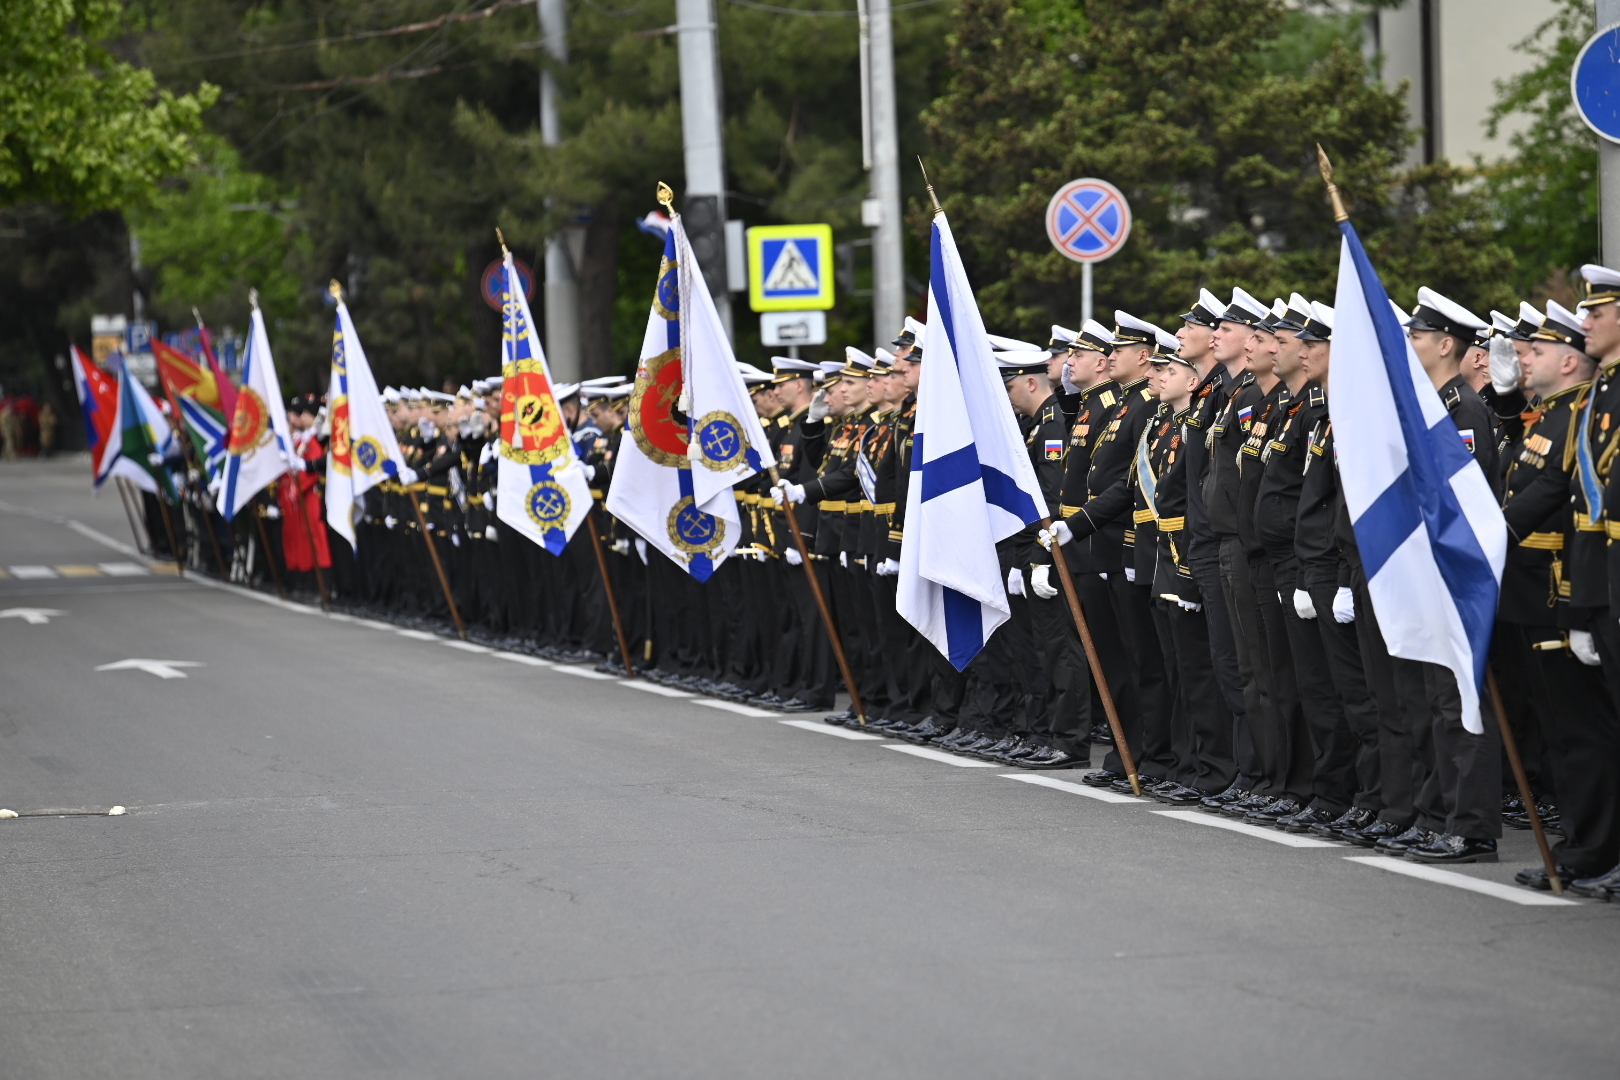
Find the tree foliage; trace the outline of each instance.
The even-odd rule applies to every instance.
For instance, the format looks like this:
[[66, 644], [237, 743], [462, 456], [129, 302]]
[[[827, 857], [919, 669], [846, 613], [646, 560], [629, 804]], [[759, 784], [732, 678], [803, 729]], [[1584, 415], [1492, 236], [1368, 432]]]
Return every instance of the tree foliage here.
[[114, 59], [101, 43], [124, 30], [121, 0], [8, 0], [0, 6], [0, 206], [33, 202], [54, 204], [76, 215], [142, 203], [161, 179], [187, 168], [197, 159], [192, 137], [201, 128], [201, 115], [217, 98], [216, 88], [204, 82], [188, 95], [158, 89], [153, 73]]
[[949, 45], [949, 87], [924, 115], [938, 164], [936, 181], [990, 325], [1039, 340], [1052, 320], [1072, 325], [1078, 316], [1080, 267], [1054, 251], [1044, 234], [1044, 209], [1053, 191], [1072, 178], [1095, 175], [1119, 185], [1133, 206], [1134, 232], [1123, 252], [1097, 267], [1097, 306], [1104, 320], [1113, 306], [1171, 324], [1201, 285], [1220, 291], [1238, 283], [1264, 298], [1295, 291], [1331, 298], [1337, 263], [1337, 237], [1316, 163], [1317, 143], [1332, 156], [1339, 185], [1393, 295], [1406, 298], [1424, 283], [1477, 308], [1501, 302], [1505, 294], [1496, 262], [1509, 256], [1494, 245], [1483, 201], [1457, 188], [1458, 173], [1443, 166], [1402, 174], [1397, 167], [1409, 139], [1401, 96], [1372, 82], [1348, 19], [1332, 35], [1288, 12], [1281, 0], [1129, 2], [1125, 0], [964, 0]]

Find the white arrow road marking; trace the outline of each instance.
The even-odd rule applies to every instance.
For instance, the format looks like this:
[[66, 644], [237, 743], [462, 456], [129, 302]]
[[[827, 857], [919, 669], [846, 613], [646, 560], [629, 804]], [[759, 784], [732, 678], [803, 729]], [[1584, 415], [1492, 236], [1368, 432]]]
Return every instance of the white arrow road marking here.
[[21, 619], [29, 625], [43, 625], [48, 623], [52, 617], [61, 617], [68, 613], [57, 609], [35, 608], [11, 608], [0, 611], [0, 619], [13, 618]]
[[183, 667], [198, 667], [205, 666], [200, 662], [133, 658], [95, 667], [96, 672], [127, 670], [137, 670], [144, 671], [164, 679], [183, 679], [187, 677], [184, 673], [175, 669]]

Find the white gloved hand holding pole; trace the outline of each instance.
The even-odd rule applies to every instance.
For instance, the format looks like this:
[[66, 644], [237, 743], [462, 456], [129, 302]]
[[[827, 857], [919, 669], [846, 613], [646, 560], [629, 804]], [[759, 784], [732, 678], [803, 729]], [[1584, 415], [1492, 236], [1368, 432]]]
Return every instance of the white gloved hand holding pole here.
[[796, 547], [788, 547], [784, 553], [784, 558], [789, 565], [798, 566], [802, 565], [803, 561], [799, 551]]
[[899, 571], [899, 563], [895, 560], [891, 558], [885, 559], [877, 566], [875, 572], [877, 576], [896, 576]]

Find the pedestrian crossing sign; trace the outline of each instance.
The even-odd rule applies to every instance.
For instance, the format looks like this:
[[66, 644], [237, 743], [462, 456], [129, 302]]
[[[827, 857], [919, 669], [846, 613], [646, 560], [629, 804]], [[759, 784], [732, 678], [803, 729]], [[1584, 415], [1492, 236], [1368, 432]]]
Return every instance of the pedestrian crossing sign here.
[[834, 305], [834, 281], [831, 225], [823, 224], [760, 226], [747, 229], [750, 306], [755, 312], [827, 309]]

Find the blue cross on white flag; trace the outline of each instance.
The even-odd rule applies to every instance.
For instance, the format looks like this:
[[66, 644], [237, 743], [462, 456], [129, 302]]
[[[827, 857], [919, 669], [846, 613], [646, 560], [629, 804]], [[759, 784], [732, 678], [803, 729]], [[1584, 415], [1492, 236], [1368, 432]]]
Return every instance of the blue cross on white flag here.
[[937, 211], [932, 227], [929, 303], [915, 431], [898, 586], [898, 610], [961, 671], [1011, 613], [995, 544], [1045, 516], [1043, 499], [945, 215]]
[[504, 251], [502, 395], [496, 511], [501, 522], [558, 557], [593, 506], [590, 485], [554, 393], [550, 373], [510, 251]]
[[348, 308], [332, 283], [336, 307], [328, 402], [332, 427], [328, 458], [326, 505], [328, 523], [353, 546], [357, 542], [352, 516], [357, 503], [371, 487], [384, 482], [415, 483], [416, 475], [406, 464]]
[[1335, 307], [1334, 352], [1329, 379], [1340, 475], [1379, 626], [1391, 655], [1443, 665], [1457, 674], [1465, 729], [1482, 734], [1479, 704], [1507, 544], [1506, 524], [1490, 487], [1415, 354], [1351, 223], [1341, 222], [1342, 248]]

